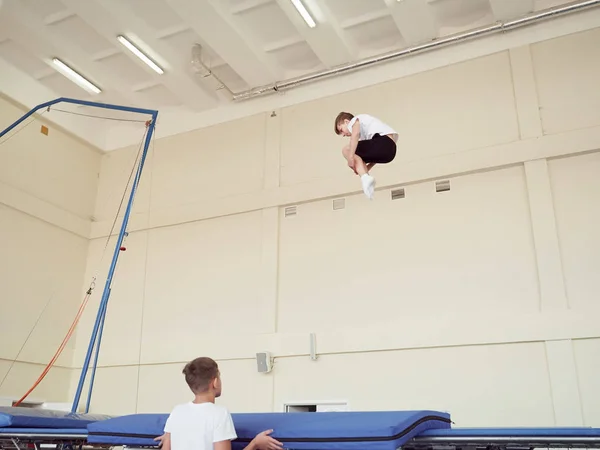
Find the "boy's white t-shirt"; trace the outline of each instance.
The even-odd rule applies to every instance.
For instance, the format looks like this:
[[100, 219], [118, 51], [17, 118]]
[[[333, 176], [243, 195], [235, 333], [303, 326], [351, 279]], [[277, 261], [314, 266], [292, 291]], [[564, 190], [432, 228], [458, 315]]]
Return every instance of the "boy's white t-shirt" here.
[[381, 136], [390, 135], [396, 143], [398, 139], [398, 133], [391, 127], [375, 117], [367, 114], [358, 114], [351, 119], [348, 124], [348, 131], [352, 134], [352, 128], [357, 119], [359, 120], [360, 128], [360, 135], [359, 140], [364, 140], [371, 139], [378, 132]]
[[215, 441], [234, 440], [237, 436], [231, 416], [227, 409], [213, 403], [205, 403], [197, 404], [190, 402], [175, 407], [166, 421], [164, 431], [171, 434], [171, 450], [213, 450]]

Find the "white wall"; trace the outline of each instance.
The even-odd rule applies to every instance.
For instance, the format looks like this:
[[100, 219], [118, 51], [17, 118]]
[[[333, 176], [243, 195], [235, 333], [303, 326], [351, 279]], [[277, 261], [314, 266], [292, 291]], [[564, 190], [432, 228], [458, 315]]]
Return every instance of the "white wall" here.
[[[185, 361], [204, 354], [219, 359], [225, 383], [223, 402], [234, 411], [281, 411], [285, 402], [342, 400], [353, 410], [431, 408], [451, 411], [458, 425], [600, 425], [600, 411], [593, 400], [600, 392], [595, 361], [600, 331], [594, 318], [598, 237], [594, 227], [599, 215], [598, 168], [600, 141], [600, 111], [595, 83], [600, 77], [598, 29], [464, 62], [350, 93], [330, 97], [156, 141], [150, 156], [110, 301], [92, 410], [111, 413], [164, 412], [190, 396], [180, 373]], [[373, 113], [400, 131], [400, 151], [395, 163], [375, 168], [379, 188], [374, 202], [367, 202], [339, 153], [344, 141], [332, 133], [333, 119], [340, 110]], [[121, 163], [134, 157], [131, 147], [103, 157], [97, 205], [110, 205], [95, 212], [86, 277], [95, 272], [117, 204], [108, 200], [110, 188], [124, 183]], [[91, 306], [78, 333], [75, 364], [81, 364], [96, 310]], [[254, 353], [268, 350], [276, 356], [274, 371], [263, 376], [255, 372]], [[317, 333], [318, 361], [309, 360], [309, 333]], [[435, 193], [435, 179], [450, 179], [451, 191]], [[407, 198], [391, 201], [390, 189], [403, 185]], [[345, 210], [332, 211], [332, 198], [345, 197]], [[285, 218], [286, 205], [297, 205], [297, 215]]]
[[350, 198], [344, 211], [334, 211], [330, 200], [299, 206], [297, 216], [281, 220], [280, 236], [278, 329], [283, 332], [328, 331], [336, 321], [346, 328], [387, 322], [402, 317], [440, 316], [485, 313], [491, 310], [515, 314], [531, 313], [539, 310], [539, 296], [524, 173], [520, 166], [488, 173], [481, 173], [453, 179], [450, 193], [436, 193], [431, 182], [412, 185], [405, 189], [405, 199], [391, 201], [382, 191], [376, 203], [366, 205], [361, 195]]
[[[36, 120], [30, 125], [2, 138], [0, 148], [0, 281], [3, 290], [0, 305], [0, 396], [17, 400], [32, 386], [54, 355], [72, 323], [84, 294], [82, 288], [90, 227], [90, 218], [94, 210], [98, 176], [101, 159], [100, 153], [52, 126], [47, 136], [39, 132], [42, 121]], [[51, 372], [27, 400], [68, 401], [74, 343], [72, 338]], [[3, 97], [0, 100], [0, 128], [6, 127], [27, 112]]]

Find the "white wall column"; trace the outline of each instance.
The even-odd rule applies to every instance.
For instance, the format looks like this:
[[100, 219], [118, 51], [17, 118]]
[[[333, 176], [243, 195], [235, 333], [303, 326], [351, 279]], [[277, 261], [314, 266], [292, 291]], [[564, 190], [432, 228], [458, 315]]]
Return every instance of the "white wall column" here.
[[547, 162], [544, 158], [540, 160], [530, 161], [524, 163], [526, 177], [535, 249], [537, 262], [541, 301], [540, 308], [542, 312], [548, 312], [567, 309], [568, 307], [557, 229]]
[[[559, 242], [547, 160], [542, 159], [525, 162], [525, 168], [532, 226], [538, 270], [540, 293], [540, 313], [555, 313], [569, 309], [565, 286]], [[549, 378], [556, 426], [583, 426], [583, 419], [577, 372], [572, 343], [570, 339], [545, 342]]]
[[510, 59], [517, 113], [518, 117], [520, 134], [521, 139], [528, 139], [542, 136], [543, 132], [539, 109], [539, 105], [535, 80], [534, 69], [529, 46], [530, 45], [509, 49]]
[[277, 331], [277, 306], [278, 284], [278, 253], [279, 231], [279, 207], [262, 209], [262, 212], [261, 280], [261, 296], [264, 315], [264, 328], [265, 332], [270, 333]]
[[[262, 209], [262, 221], [261, 290], [263, 310], [265, 314], [265, 332], [276, 332], [277, 324], [278, 262], [279, 220], [279, 207]], [[280, 175], [280, 144], [281, 126], [280, 111], [274, 111], [266, 115], [266, 132], [264, 162], [264, 189], [271, 189], [279, 187]]]
[[554, 409], [555, 421], [555, 426], [583, 426], [584, 424], [578, 379], [573, 348], [572, 340], [549, 341], [546, 342], [546, 351]]
[[266, 122], [266, 136], [265, 143], [264, 166], [264, 176], [263, 189], [270, 189], [279, 187], [280, 179], [280, 149], [281, 127], [281, 114], [279, 110], [276, 110], [271, 113], [267, 113]]

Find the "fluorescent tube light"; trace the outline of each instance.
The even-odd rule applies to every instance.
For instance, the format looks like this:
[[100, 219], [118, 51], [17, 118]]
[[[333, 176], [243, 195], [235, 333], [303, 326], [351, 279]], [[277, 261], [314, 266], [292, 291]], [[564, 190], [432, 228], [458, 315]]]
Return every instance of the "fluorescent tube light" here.
[[98, 94], [102, 91], [99, 88], [81, 75], [73, 70], [58, 58], [53, 58], [53, 62], [57, 67], [60, 73], [84, 89], [93, 93]]
[[117, 38], [119, 42], [129, 50], [136, 56], [155, 71], [159, 74], [163, 74], [164, 70], [160, 67], [146, 55], [138, 48], [128, 40], [128, 39], [121, 35], [120, 34]]
[[313, 19], [307, 10], [302, 3], [301, 0], [291, 0], [292, 3], [297, 10], [310, 28], [314, 28], [316, 25], [315, 21]]

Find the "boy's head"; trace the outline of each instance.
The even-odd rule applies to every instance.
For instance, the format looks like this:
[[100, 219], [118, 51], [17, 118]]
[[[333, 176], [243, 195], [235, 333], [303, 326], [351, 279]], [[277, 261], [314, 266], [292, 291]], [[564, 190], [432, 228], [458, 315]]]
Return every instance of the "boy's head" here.
[[335, 120], [334, 130], [337, 135], [347, 136], [351, 136], [351, 132], [347, 126], [348, 122], [354, 118], [353, 114], [346, 112], [340, 112], [337, 116]]
[[194, 394], [212, 393], [215, 397], [219, 397], [221, 394], [221, 382], [219, 369], [217, 363], [210, 358], [204, 357], [199, 357], [188, 363], [187, 363], [182, 372], [188, 385]]

